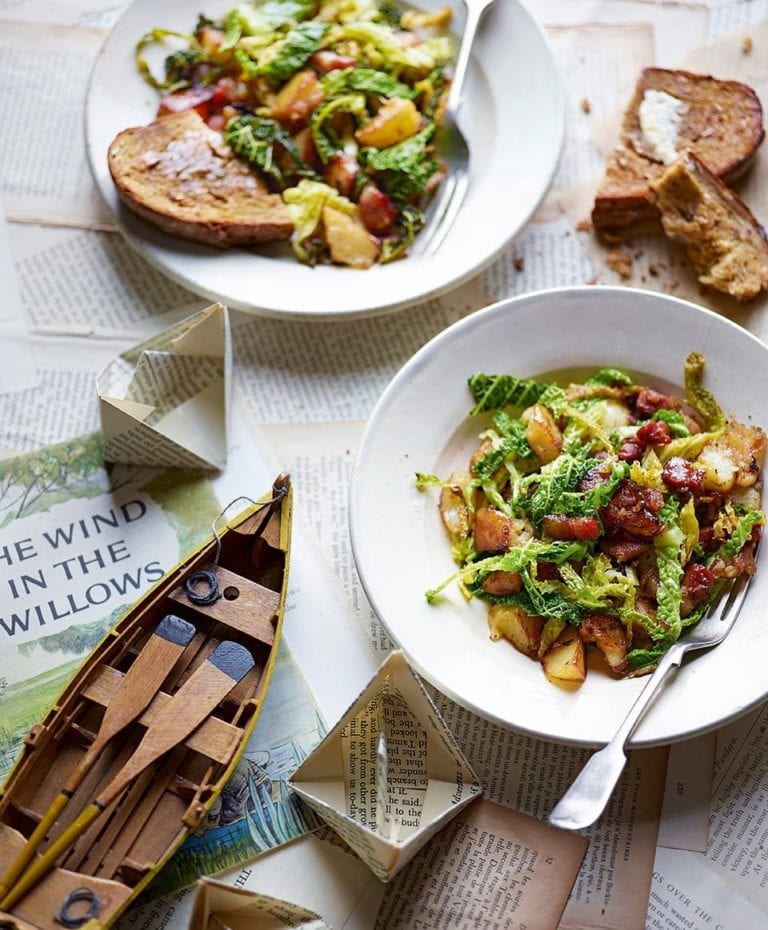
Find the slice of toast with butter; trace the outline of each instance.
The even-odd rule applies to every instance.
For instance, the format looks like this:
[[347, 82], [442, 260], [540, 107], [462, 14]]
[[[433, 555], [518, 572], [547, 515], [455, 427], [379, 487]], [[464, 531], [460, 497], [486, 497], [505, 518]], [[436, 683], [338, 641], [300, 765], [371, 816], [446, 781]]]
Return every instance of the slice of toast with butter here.
[[108, 153], [109, 168], [121, 200], [131, 209], [168, 233], [219, 247], [246, 245], [289, 238], [293, 225], [280, 195], [270, 193], [264, 182], [230, 150], [219, 133], [209, 128], [195, 110], [186, 111], [161, 117], [149, 125], [126, 129], [113, 140]]
[[604, 176], [596, 195], [592, 212], [592, 223], [598, 235], [606, 241], [619, 241], [644, 232], [660, 232], [659, 215], [649, 186], [682, 151], [691, 151], [717, 177], [729, 185], [748, 169], [764, 136], [761, 104], [753, 90], [745, 84], [677, 70], [646, 68], [642, 73], [623, 118], [619, 142], [608, 157]]

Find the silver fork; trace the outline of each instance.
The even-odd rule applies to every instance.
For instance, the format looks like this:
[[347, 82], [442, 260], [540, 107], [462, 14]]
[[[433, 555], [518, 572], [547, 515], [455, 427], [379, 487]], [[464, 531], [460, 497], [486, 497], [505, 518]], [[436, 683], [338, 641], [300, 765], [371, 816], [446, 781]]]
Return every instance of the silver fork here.
[[437, 197], [429, 209], [426, 227], [419, 237], [419, 254], [433, 255], [438, 250], [454, 221], [466, 194], [469, 183], [469, 171], [470, 153], [466, 139], [457, 122], [457, 116], [463, 102], [462, 95], [471, 55], [471, 49], [482, 15], [495, 0], [464, 0], [466, 11], [466, 20], [461, 39], [443, 119], [435, 137], [437, 149], [446, 162], [447, 176], [438, 189]]
[[588, 827], [597, 820], [605, 808], [627, 762], [625, 746], [657, 691], [671, 669], [680, 666], [683, 656], [688, 652], [715, 646], [724, 640], [730, 631], [742, 606], [750, 579], [742, 574], [729, 587], [722, 590], [708, 613], [684, 636], [679, 639], [664, 655], [612, 739], [604, 748], [592, 756], [549, 816], [549, 822], [556, 827], [572, 830]]

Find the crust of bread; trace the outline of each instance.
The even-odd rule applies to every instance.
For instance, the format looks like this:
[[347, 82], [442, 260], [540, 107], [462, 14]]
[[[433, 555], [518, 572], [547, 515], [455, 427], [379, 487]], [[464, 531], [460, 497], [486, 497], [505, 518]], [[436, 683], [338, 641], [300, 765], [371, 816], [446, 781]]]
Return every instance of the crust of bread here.
[[109, 170], [120, 198], [131, 210], [170, 234], [220, 247], [254, 244], [289, 238], [294, 228], [280, 195], [270, 193], [263, 181], [225, 145], [220, 134], [210, 129], [195, 110], [160, 117], [150, 125], [126, 129], [113, 140], [108, 153]]
[[768, 286], [768, 242], [765, 231], [742, 200], [731, 190], [692, 152], [686, 152], [650, 184], [655, 203], [660, 212], [663, 228], [669, 238], [683, 245], [701, 283], [741, 300], [750, 300]]
[[660, 231], [659, 216], [648, 185], [665, 171], [665, 165], [651, 154], [644, 144], [639, 119], [639, 107], [648, 89], [663, 91], [686, 104], [686, 110], [679, 129], [678, 146], [680, 150], [690, 150], [718, 177], [730, 185], [748, 170], [764, 135], [761, 103], [753, 90], [745, 84], [677, 70], [646, 68], [642, 73], [623, 118], [619, 142], [608, 158], [605, 173], [595, 198], [592, 214], [592, 224], [601, 237], [609, 241], [619, 241], [649, 230]]

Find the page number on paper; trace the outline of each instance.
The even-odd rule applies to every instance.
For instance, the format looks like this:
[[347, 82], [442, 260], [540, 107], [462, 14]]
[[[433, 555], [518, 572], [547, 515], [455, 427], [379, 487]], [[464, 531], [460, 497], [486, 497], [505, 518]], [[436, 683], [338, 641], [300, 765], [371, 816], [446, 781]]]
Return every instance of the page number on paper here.
[[553, 865], [554, 863], [554, 858], [551, 856], [547, 856], [545, 859], [545, 864], [548, 865]]

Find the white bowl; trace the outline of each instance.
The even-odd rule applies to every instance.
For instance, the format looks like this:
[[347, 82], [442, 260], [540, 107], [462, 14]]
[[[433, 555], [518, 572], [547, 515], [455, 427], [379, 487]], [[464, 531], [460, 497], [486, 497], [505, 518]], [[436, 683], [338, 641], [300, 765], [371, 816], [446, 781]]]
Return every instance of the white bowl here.
[[[456, 570], [437, 511], [435, 491], [418, 492], [413, 479], [416, 471], [446, 475], [465, 468], [477, 441], [478, 426], [466, 416], [472, 404], [466, 378], [478, 371], [528, 377], [564, 369], [622, 367], [663, 388], [681, 384], [684, 359], [691, 350], [701, 350], [707, 361], [705, 380], [725, 410], [744, 422], [768, 426], [768, 348], [744, 329], [699, 306], [660, 294], [623, 288], [583, 287], [537, 292], [497, 303], [456, 323], [431, 340], [397, 373], [378, 403], [369, 422], [353, 472], [350, 513], [353, 550], [364, 589], [387, 631], [423, 676], [455, 701], [483, 716], [535, 736], [564, 743], [595, 746], [607, 742], [643, 686], [644, 679], [615, 680], [592, 670], [581, 688], [568, 691], [547, 681], [538, 663], [522, 655], [505, 641], [489, 641], [485, 603], [466, 603], [452, 584], [438, 603], [429, 605], [423, 594]], [[721, 646], [689, 659], [658, 697], [630, 742], [635, 747], [665, 744], [712, 729], [752, 708], [768, 695], [768, 629], [761, 607], [768, 593], [768, 556], [763, 546], [757, 572], [734, 630]]]

